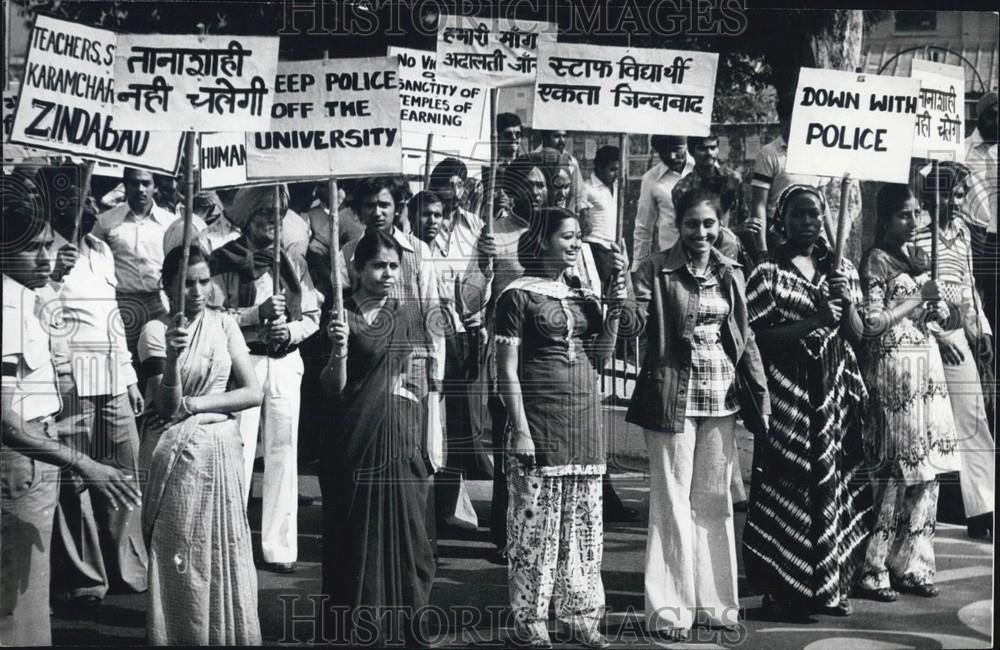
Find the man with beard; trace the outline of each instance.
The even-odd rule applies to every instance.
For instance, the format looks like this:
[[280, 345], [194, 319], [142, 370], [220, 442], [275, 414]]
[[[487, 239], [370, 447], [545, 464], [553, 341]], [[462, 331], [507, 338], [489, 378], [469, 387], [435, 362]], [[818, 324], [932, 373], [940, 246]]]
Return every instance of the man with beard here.
[[244, 234], [211, 254], [212, 275], [222, 294], [222, 307], [231, 310], [239, 323], [250, 352], [252, 362], [264, 392], [262, 407], [242, 411], [239, 415], [241, 432], [244, 438], [245, 488], [249, 496], [259, 430], [263, 448], [264, 462], [261, 546], [265, 567], [275, 572], [288, 573], [296, 570], [298, 490], [297, 445], [303, 362], [298, 346], [319, 328], [320, 297], [314, 287], [303, 258], [293, 250], [280, 252], [279, 292], [275, 294], [272, 272], [275, 249], [275, 218], [284, 218], [288, 208], [288, 192], [280, 186], [278, 212], [275, 216], [275, 186], [241, 188], [234, 199], [231, 217]]

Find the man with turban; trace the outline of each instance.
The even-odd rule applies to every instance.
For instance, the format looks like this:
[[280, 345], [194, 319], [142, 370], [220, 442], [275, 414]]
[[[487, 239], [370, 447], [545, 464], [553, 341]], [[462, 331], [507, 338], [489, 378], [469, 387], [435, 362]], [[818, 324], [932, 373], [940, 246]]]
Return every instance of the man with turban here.
[[297, 514], [298, 506], [297, 441], [303, 362], [297, 347], [318, 329], [322, 297], [315, 289], [302, 256], [292, 249], [280, 253], [279, 291], [274, 293], [272, 273], [275, 250], [275, 218], [283, 219], [288, 211], [288, 191], [282, 184], [276, 207], [274, 186], [246, 187], [238, 190], [229, 217], [241, 229], [242, 235], [213, 252], [210, 259], [213, 278], [221, 294], [222, 307], [231, 311], [240, 325], [258, 378], [264, 390], [262, 407], [242, 411], [239, 416], [244, 443], [246, 490], [249, 497], [258, 430], [262, 439], [264, 464], [261, 542], [263, 561], [270, 570], [283, 573], [295, 571], [297, 556]]

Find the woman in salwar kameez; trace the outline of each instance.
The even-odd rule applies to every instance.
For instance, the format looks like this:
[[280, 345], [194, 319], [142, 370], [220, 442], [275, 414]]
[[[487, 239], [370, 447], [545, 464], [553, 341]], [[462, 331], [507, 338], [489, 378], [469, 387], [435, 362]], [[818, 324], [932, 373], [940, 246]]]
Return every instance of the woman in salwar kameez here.
[[787, 239], [755, 268], [747, 283], [748, 314], [766, 367], [772, 410], [768, 436], [757, 438], [748, 517], [743, 537], [743, 550], [748, 579], [755, 588], [765, 593], [765, 608], [778, 618], [800, 618], [815, 610], [848, 616], [852, 610], [848, 597], [856, 570], [863, 559], [872, 519], [872, 493], [868, 479], [856, 475], [863, 465], [862, 422], [867, 394], [852, 345], [859, 341], [864, 328], [856, 307], [862, 299], [858, 273], [846, 259], [840, 269], [833, 269], [833, 254], [820, 238], [826, 209], [825, 197], [811, 186], [791, 185], [779, 197], [778, 210]]
[[[602, 476], [607, 469], [597, 374], [613, 349], [627, 289], [620, 280], [608, 286], [606, 306], [597, 294], [579, 286], [579, 281], [565, 274], [576, 265], [582, 245], [579, 221], [571, 211], [547, 207], [537, 213], [535, 222], [525, 236], [525, 275], [509, 284], [498, 299], [495, 320], [499, 390], [507, 411], [506, 469], [509, 497], [507, 516], [509, 563], [508, 579], [516, 642], [531, 647], [551, 647], [547, 627], [550, 599], [555, 603], [557, 616], [575, 639], [590, 647], [603, 647], [607, 642], [598, 629], [604, 607], [604, 591], [600, 573], [603, 549]], [[619, 272], [625, 268], [624, 259], [618, 258]]]
[[411, 359], [427, 346], [427, 332], [417, 304], [389, 297], [389, 289], [400, 279], [400, 247], [390, 235], [370, 228], [358, 243], [353, 259], [358, 286], [344, 304], [345, 320], [333, 314], [327, 331], [333, 342], [332, 356], [320, 376], [325, 390], [334, 400], [334, 421], [326, 435], [322, 482], [324, 506], [323, 592], [329, 596], [323, 630], [325, 641], [336, 644], [423, 646], [427, 643], [418, 614], [428, 605], [435, 569], [433, 551], [427, 530], [428, 466], [423, 443], [423, 411], [417, 397], [425, 390], [418, 384], [427, 379], [411, 372]]
[[[186, 295], [184, 315], [148, 322], [139, 339], [139, 355], [148, 378], [147, 391], [156, 412], [147, 416], [140, 448], [140, 465], [148, 471], [142, 511], [143, 532], [149, 551], [147, 641], [155, 645], [260, 645], [261, 635], [257, 611], [257, 580], [243, 495], [242, 437], [232, 413], [261, 404], [262, 391], [251, 368], [248, 351], [237, 323], [230, 315], [205, 307], [212, 283], [207, 260], [199, 247], [191, 247], [184, 291]], [[183, 250], [175, 247], [165, 258], [162, 277], [173, 305], [180, 295], [179, 271]]]
[[957, 471], [956, 432], [941, 356], [933, 337], [943, 332], [940, 322], [948, 320], [949, 312], [929, 274], [929, 261], [920, 249], [909, 244], [917, 230], [917, 220], [921, 212], [919, 201], [907, 185], [885, 185], [878, 194], [878, 228], [875, 246], [865, 253], [860, 272], [864, 295], [865, 337], [861, 356], [862, 370], [870, 396], [865, 428], [867, 450], [875, 467], [875, 503], [879, 513], [855, 594], [875, 600], [895, 601], [897, 589], [931, 598], [939, 593], [933, 583], [935, 564], [933, 544], [938, 495], [937, 474]]

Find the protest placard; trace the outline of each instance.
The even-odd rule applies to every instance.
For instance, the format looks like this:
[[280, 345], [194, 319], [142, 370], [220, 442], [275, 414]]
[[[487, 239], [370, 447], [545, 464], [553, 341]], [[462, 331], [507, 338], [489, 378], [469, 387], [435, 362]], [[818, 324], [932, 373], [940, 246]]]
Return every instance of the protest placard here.
[[135, 130], [120, 123], [114, 113], [114, 60], [117, 38], [116, 33], [39, 15], [32, 28], [23, 81], [10, 136], [11, 142], [173, 174], [180, 160], [181, 134], [149, 132], [149, 124], [136, 125]]
[[219, 133], [201, 133], [199, 151], [200, 187], [205, 190], [245, 184], [247, 180], [245, 133], [221, 132]]
[[842, 71], [801, 68], [796, 92], [790, 131], [786, 169], [789, 173], [839, 177], [849, 173], [853, 179], [900, 183], [908, 182], [920, 83], [917, 79], [863, 74]]
[[3, 126], [2, 139], [2, 159], [5, 164], [16, 164], [31, 160], [45, 160], [51, 153], [28, 146], [13, 144], [10, 139], [13, 130], [14, 118], [19, 94], [15, 91], [3, 91], [2, 100], [2, 122]]
[[495, 86], [513, 85], [534, 82], [538, 52], [542, 45], [556, 43], [558, 28], [555, 23], [504, 18], [482, 18], [450, 15], [440, 18], [437, 45], [437, 76], [441, 79], [454, 79]]
[[641, 48], [629, 48], [560, 43], [540, 47], [533, 110], [533, 128], [564, 129], [629, 133], [669, 132], [678, 135], [707, 135], [710, 131], [718, 53]]
[[246, 134], [248, 178], [291, 178], [321, 174], [343, 176], [399, 173], [401, 169], [400, 104], [396, 58], [387, 57], [280, 62], [274, 84], [275, 96], [269, 129]]
[[161, 131], [243, 131], [264, 129], [268, 127], [274, 91], [271, 86], [276, 74], [279, 38], [251, 36], [145, 35], [121, 34], [114, 62], [115, 88], [115, 116], [118, 123], [131, 128], [144, 127]]
[[401, 125], [404, 132], [425, 135], [477, 138], [480, 134], [482, 119], [488, 95], [488, 87], [455, 80], [437, 79], [435, 73], [436, 61], [434, 52], [398, 47], [388, 47], [388, 55], [397, 59], [399, 64], [399, 89], [401, 109]]
[[912, 59], [911, 77], [921, 82], [917, 112], [913, 156], [931, 159], [961, 161], [964, 157], [963, 141], [965, 112], [964, 99], [965, 81], [963, 67], [916, 59]]

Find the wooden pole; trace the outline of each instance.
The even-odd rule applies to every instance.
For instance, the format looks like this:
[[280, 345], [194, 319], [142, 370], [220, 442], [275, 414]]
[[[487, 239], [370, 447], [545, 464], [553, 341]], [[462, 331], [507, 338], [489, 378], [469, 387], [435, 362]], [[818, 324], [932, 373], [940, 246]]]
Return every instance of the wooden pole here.
[[427, 190], [429, 185], [431, 172], [432, 147], [433, 139], [433, 133], [428, 133], [426, 138], [425, 157], [425, 161], [423, 177], [423, 189]]
[[182, 259], [179, 271], [179, 287], [180, 293], [177, 304], [178, 312], [181, 316], [181, 323], [186, 325], [185, 309], [186, 287], [186, 278], [189, 261], [189, 252], [192, 234], [193, 203], [195, 183], [194, 178], [194, 157], [196, 153], [196, 142], [197, 134], [193, 130], [186, 133], [185, 146], [185, 204], [182, 243]]
[[338, 193], [338, 186], [337, 179], [331, 176], [327, 181], [328, 207], [330, 218], [330, 250], [331, 284], [333, 296], [333, 313], [338, 318], [343, 318], [343, 298], [341, 280], [339, 234], [339, 215], [337, 199]]
[[842, 179], [840, 191], [840, 201], [837, 226], [835, 252], [833, 268], [836, 272], [840, 270], [847, 236], [847, 217], [849, 180], [849, 173], [845, 173]]
[[280, 212], [281, 198], [281, 188], [280, 184], [275, 184], [273, 192], [274, 222], [274, 256], [272, 266], [272, 280], [273, 294], [277, 296], [280, 292], [280, 265], [282, 252], [281, 239], [281, 232], [282, 216]]
[[73, 230], [71, 234], [70, 242], [77, 243], [82, 239], [81, 227], [83, 214], [85, 209], [86, 199], [90, 193], [90, 189], [91, 181], [95, 164], [93, 161], [87, 161], [84, 168], [84, 175], [80, 189], [79, 198], [79, 202], [76, 207]]
[[930, 271], [932, 281], [938, 280], [939, 254], [939, 223], [941, 206], [940, 201], [941, 197], [939, 189], [940, 183], [939, 169], [937, 160], [932, 160], [935, 181], [934, 190], [934, 212], [931, 216], [931, 267]]
[[490, 112], [489, 116], [490, 128], [490, 159], [488, 189], [486, 200], [486, 217], [484, 221], [484, 230], [488, 233], [492, 233], [493, 229], [494, 197], [496, 189], [497, 167], [498, 161], [496, 123], [497, 99], [497, 88], [489, 88], [490, 106]]
[[626, 134], [619, 134], [618, 138], [619, 158], [619, 177], [617, 181], [618, 186], [617, 191], [617, 210], [616, 233], [615, 239], [620, 244], [623, 238], [624, 222], [624, 210], [625, 180], [627, 177], [627, 165], [628, 157], [626, 148], [628, 144]]

